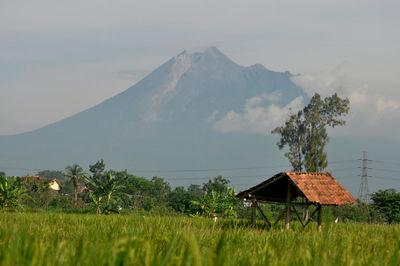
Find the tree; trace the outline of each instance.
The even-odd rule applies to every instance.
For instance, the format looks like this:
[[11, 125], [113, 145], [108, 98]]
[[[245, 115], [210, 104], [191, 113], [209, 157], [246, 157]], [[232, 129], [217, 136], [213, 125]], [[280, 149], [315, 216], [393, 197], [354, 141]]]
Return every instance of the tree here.
[[22, 206], [20, 203], [20, 199], [25, 196], [29, 196], [27, 194], [27, 190], [22, 188], [22, 185], [21, 178], [15, 177], [14, 178], [12, 182], [8, 182], [10, 181], [5, 177], [0, 176], [0, 209], [10, 210], [13, 211]]
[[218, 176], [211, 179], [211, 177], [208, 181], [208, 182], [203, 184], [203, 191], [207, 192], [207, 193], [211, 194], [212, 191], [215, 191], [219, 193], [224, 191], [228, 186], [228, 184], [231, 182], [227, 179], [222, 177], [223, 176]]
[[284, 126], [278, 127], [273, 130], [271, 134], [279, 134], [281, 138], [277, 144], [278, 148], [282, 150], [285, 146], [289, 146], [289, 151], [285, 153], [292, 166], [294, 171], [301, 171], [304, 169], [309, 172], [318, 172], [324, 170], [328, 165], [327, 155], [324, 149], [329, 140], [326, 127], [328, 126], [332, 127], [345, 125], [345, 121], [341, 118], [348, 113], [350, 108], [348, 99], [341, 99], [336, 93], [329, 97], [323, 98], [316, 92], [311, 99], [309, 104], [295, 114], [290, 115]]
[[95, 178], [103, 178], [105, 176], [104, 173], [106, 166], [103, 159], [102, 159], [93, 164], [94, 165], [89, 165], [89, 170], [92, 174], [92, 177]]
[[77, 193], [80, 186], [80, 184], [79, 182], [84, 178], [85, 174], [82, 168], [78, 164], [74, 164], [71, 166], [67, 166], [65, 169], [65, 174], [68, 180], [73, 183], [74, 189], [74, 194], [75, 204], [77, 204]]
[[394, 189], [388, 189], [384, 190], [378, 190], [378, 192], [372, 193], [371, 196], [371, 201], [372, 199], [374, 205], [378, 210], [380, 212], [386, 217], [388, 222], [391, 223], [396, 222], [400, 222], [400, 193], [398, 192]]
[[87, 177], [84, 179], [88, 182], [87, 186], [90, 192], [90, 195], [93, 201], [96, 205], [96, 213], [99, 214], [106, 213], [104, 214], [109, 214], [112, 212], [119, 212], [115, 207], [117, 200], [122, 199], [127, 194], [123, 191], [125, 187], [116, 177], [116, 172], [109, 170], [104, 177], [100, 178], [93, 175], [91, 177]]
[[37, 173], [38, 176], [46, 178], [55, 178], [59, 180], [61, 180], [65, 178], [65, 176], [63, 172], [62, 171], [54, 170], [42, 170]]
[[235, 196], [235, 189], [233, 188], [226, 187], [221, 191], [217, 191], [213, 190], [209, 192], [205, 192], [203, 197], [197, 200], [193, 200], [192, 203], [200, 208], [203, 216], [210, 217], [214, 214], [220, 217], [236, 217], [237, 214], [235, 210], [235, 206], [237, 205], [238, 200]]

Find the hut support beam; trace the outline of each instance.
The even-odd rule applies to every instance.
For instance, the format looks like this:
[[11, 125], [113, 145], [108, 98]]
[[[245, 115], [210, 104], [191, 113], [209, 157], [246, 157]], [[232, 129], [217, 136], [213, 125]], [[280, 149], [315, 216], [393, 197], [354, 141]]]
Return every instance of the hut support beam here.
[[256, 217], [256, 207], [254, 203], [252, 202], [251, 208], [252, 212], [251, 221], [253, 227], [255, 227]]
[[295, 206], [292, 206], [292, 209], [301, 223], [304, 229], [305, 226], [296, 209]]
[[321, 204], [318, 204], [318, 208], [317, 206], [318, 212], [318, 232], [322, 232], [322, 208]]
[[281, 219], [284, 215], [286, 211], [286, 208], [282, 210], [282, 211], [275, 222], [274, 222], [273, 226], [275, 226]]
[[254, 198], [251, 198], [252, 203], [253, 203], [259, 212], [265, 223], [268, 229], [269, 231], [271, 227], [271, 225], [267, 218], [262, 211], [257, 202]]
[[286, 229], [289, 230], [290, 228], [290, 218], [291, 200], [291, 184], [292, 183], [288, 182], [287, 192], [286, 209], [286, 215], [285, 219]]
[[317, 207], [307, 221], [305, 225], [306, 227], [308, 224], [312, 219], [318, 210], [318, 207]]

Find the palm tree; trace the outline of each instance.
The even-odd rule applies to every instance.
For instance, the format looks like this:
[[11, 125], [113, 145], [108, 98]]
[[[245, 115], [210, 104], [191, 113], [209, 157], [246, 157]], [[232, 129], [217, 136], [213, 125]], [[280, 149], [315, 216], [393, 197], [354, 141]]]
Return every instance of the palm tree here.
[[73, 164], [71, 167], [70, 165], [65, 168], [65, 176], [67, 177], [68, 181], [72, 182], [74, 187], [74, 194], [75, 204], [77, 204], [77, 192], [79, 188], [80, 184], [78, 183], [84, 178], [85, 174], [82, 168], [77, 164]]

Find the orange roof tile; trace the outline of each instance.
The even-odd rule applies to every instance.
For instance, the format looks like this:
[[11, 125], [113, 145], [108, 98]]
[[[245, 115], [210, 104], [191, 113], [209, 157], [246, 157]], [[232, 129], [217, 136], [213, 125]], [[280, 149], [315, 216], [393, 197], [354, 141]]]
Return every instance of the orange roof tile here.
[[353, 197], [329, 172], [321, 173], [299, 172], [294, 172], [288, 171], [280, 173], [265, 181], [238, 194], [237, 197], [253, 197], [262, 200], [281, 202], [286, 202], [288, 181], [290, 182], [294, 188], [292, 188], [292, 200], [300, 196], [306, 198], [309, 203], [318, 203], [322, 205], [340, 205], [357, 203]]

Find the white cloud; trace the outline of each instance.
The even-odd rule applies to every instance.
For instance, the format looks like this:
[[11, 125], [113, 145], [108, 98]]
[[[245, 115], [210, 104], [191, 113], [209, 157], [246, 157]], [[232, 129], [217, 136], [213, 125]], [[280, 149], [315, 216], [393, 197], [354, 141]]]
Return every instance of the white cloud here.
[[379, 113], [392, 112], [398, 110], [400, 107], [400, 102], [395, 100], [388, 99], [381, 96], [377, 98], [376, 104], [376, 108]]
[[257, 96], [246, 100], [243, 113], [238, 113], [233, 110], [229, 111], [224, 117], [213, 125], [213, 129], [216, 131], [225, 133], [232, 132], [239, 132], [254, 133], [267, 134], [277, 126], [279, 126], [287, 117], [290, 111], [295, 111], [300, 109], [302, 105], [303, 97], [297, 97], [287, 105], [283, 107], [270, 103], [271, 100], [276, 101], [280, 97], [278, 93], [273, 93], [273, 94]]
[[336, 128], [330, 133], [334, 134], [360, 136], [384, 136], [394, 138], [398, 138], [400, 131], [400, 125], [394, 121], [400, 121], [400, 97], [397, 92], [392, 92], [388, 89], [376, 89], [376, 86], [382, 87], [382, 85], [374, 85], [371, 83], [363, 84], [347, 77], [344, 73], [343, 65], [331, 71], [321, 72], [317, 74], [302, 75], [291, 78], [295, 83], [303, 88], [306, 93], [311, 97], [316, 91], [323, 96], [328, 96], [336, 92], [342, 97], [347, 97], [350, 101], [350, 110], [349, 114], [345, 119], [347, 122], [345, 127]]

